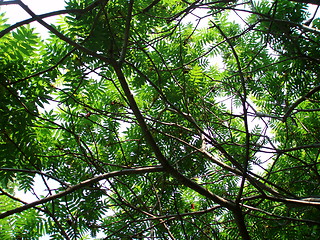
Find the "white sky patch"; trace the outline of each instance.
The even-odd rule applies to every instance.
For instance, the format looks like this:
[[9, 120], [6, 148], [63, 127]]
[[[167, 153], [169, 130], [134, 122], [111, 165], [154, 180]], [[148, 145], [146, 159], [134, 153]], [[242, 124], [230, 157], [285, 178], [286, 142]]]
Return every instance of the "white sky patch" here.
[[[35, 14], [44, 14], [46, 13], [64, 9], [66, 4], [65, 4], [64, 0], [23, 0], [23, 3], [29, 7]], [[23, 10], [18, 4], [11, 4], [9, 5], [4, 5], [0, 10], [1, 12], [5, 11], [6, 15], [9, 19], [9, 24], [11, 24], [30, 18], [30, 15]], [[45, 19], [49, 19], [51, 18], [47, 18]]]

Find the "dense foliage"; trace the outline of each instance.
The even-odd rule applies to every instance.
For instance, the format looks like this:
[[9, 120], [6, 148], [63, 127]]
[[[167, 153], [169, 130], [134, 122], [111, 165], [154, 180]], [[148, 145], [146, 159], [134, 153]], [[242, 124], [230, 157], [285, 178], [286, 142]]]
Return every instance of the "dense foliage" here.
[[[30, 19], [8, 26], [4, 13], [0, 17], [0, 239], [38, 239], [46, 234], [51, 239], [94, 239], [100, 236], [105, 239], [317, 239], [320, 234], [320, 116], [320, 19], [308, 9], [308, 4], [285, 0], [261, 1], [107, 0], [67, 0], [65, 10], [36, 16], [21, 0], [0, 2], [4, 11], [7, 4], [17, 4], [30, 14]], [[46, 27], [50, 33], [49, 39], [43, 39], [27, 24], [36, 21]], [[46, 17], [60, 15], [60, 20], [54, 25], [46, 24]], [[21, 191], [34, 196], [32, 200], [17, 196]]]

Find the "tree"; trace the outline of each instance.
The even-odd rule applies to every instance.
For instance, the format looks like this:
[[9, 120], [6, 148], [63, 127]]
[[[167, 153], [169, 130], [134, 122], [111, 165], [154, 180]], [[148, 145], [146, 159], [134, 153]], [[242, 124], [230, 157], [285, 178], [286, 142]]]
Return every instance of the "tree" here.
[[[47, 234], [53, 239], [88, 239], [102, 232], [106, 239], [315, 239], [319, 234], [320, 187], [319, 136], [320, 87], [319, 83], [320, 61], [320, 19], [309, 13], [306, 4], [286, 0], [266, 1], [194, 1], [162, 0], [136, 1], [102, 0], [88, 1], [68, 0], [65, 10], [36, 15], [21, 0], [1, 1], [0, 5], [17, 4], [30, 14], [30, 18], [12, 25], [6, 24], [5, 15], [1, 14], [0, 65], [0, 178], [1, 190], [0, 239], [36, 239]], [[50, 37], [44, 40], [28, 24], [36, 21], [48, 29]], [[29, 202], [16, 196], [18, 190], [34, 193], [38, 200]], [[46, 17], [61, 15], [57, 25], [46, 24]], [[46, 190], [39, 193], [39, 183], [44, 183]], [[238, 14], [238, 22], [229, 18]], [[196, 20], [187, 22], [190, 15]], [[310, 25], [303, 24], [308, 20]]]

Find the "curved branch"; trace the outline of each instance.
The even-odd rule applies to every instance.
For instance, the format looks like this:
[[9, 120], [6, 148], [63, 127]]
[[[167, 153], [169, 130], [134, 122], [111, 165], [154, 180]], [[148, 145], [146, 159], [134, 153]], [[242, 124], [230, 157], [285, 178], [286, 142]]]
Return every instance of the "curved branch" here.
[[153, 166], [149, 167], [143, 167], [128, 169], [121, 170], [108, 173], [86, 180], [76, 185], [70, 187], [64, 191], [58, 193], [42, 199], [25, 205], [6, 212], [0, 214], [0, 219], [4, 218], [13, 214], [21, 212], [34, 207], [38, 205], [43, 204], [56, 199], [60, 198], [87, 186], [100, 181], [106, 179], [113, 177], [127, 175], [139, 174], [155, 172], [162, 172], [164, 171], [163, 167], [159, 166]]
[[[7, 34], [11, 31], [17, 28], [35, 21], [37, 21], [38, 20], [34, 17], [27, 19], [16, 23], [1, 31], [0, 34], [0, 38]], [[39, 15], [37, 16], [41, 19], [54, 16], [63, 14], [76, 13], [81, 13], [84, 11], [80, 9], [71, 9], [69, 10], [60, 10], [52, 12]]]
[[160, 150], [158, 145], [153, 137], [137, 104], [127, 82], [120, 66], [119, 63], [114, 60], [111, 63], [115, 71], [119, 81], [125, 94], [127, 98], [131, 108], [137, 120], [146, 140], [152, 149], [156, 156], [158, 161], [160, 162], [164, 169], [164, 170], [168, 172], [182, 184], [194, 190], [200, 194], [204, 196], [218, 204], [232, 211], [232, 210], [236, 209], [236, 205], [231, 201], [221, 197], [209, 191], [190, 179], [181, 174], [178, 170], [171, 166], [169, 162]]

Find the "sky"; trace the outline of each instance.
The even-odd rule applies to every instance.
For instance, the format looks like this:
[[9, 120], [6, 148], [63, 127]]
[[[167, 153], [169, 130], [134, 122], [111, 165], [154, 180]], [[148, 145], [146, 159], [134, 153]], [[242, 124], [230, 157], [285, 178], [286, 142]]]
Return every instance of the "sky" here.
[[[64, 0], [23, 0], [23, 3], [27, 5], [33, 12], [37, 14], [41, 14], [58, 10], [64, 9], [65, 4]], [[26, 19], [30, 17], [30, 15], [25, 12], [19, 5], [5, 5], [1, 7], [0, 12], [6, 11], [6, 15], [9, 19], [9, 24], [13, 23]]]

